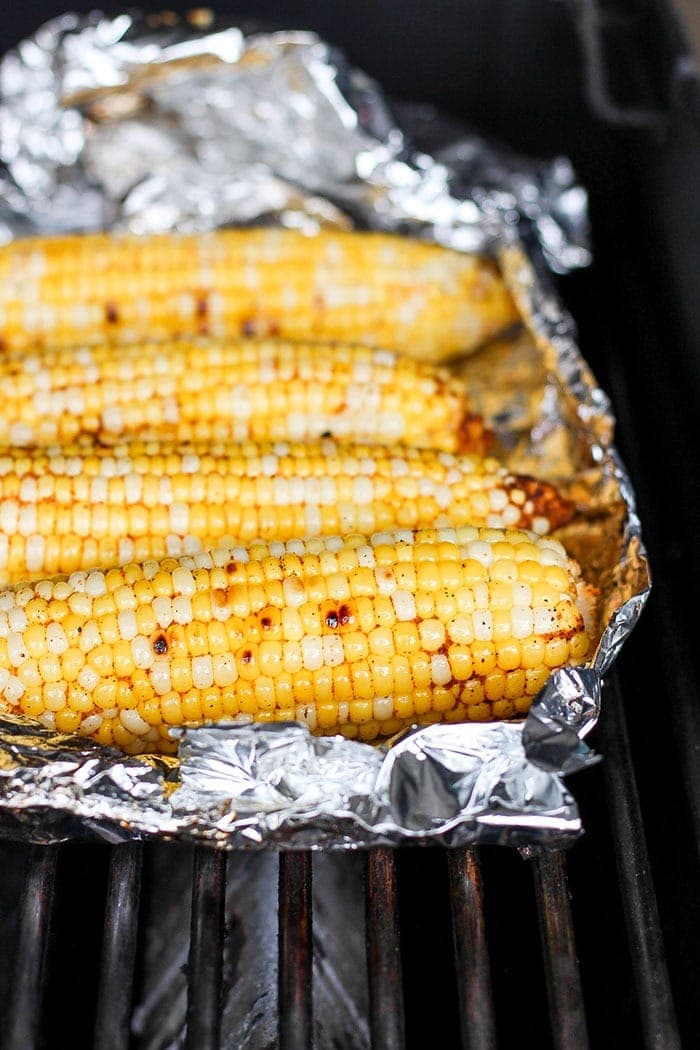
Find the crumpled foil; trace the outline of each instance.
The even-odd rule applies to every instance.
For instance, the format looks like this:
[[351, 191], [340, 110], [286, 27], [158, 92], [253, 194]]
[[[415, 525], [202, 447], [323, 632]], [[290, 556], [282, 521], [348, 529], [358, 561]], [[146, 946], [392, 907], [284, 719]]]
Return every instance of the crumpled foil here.
[[237, 848], [342, 848], [406, 842], [505, 843], [531, 847], [566, 843], [582, 830], [577, 808], [561, 777], [597, 761], [584, 740], [598, 717], [602, 679], [634, 625], [648, 594], [649, 578], [632, 488], [614, 447], [610, 405], [578, 352], [573, 323], [523, 249], [524, 243], [558, 273], [589, 261], [585, 196], [565, 158], [535, 164], [485, 142], [422, 106], [400, 106], [401, 124], [378, 86], [312, 33], [245, 33], [200, 11], [187, 23], [171, 15], [63, 16], [47, 24], [0, 63], [0, 237], [99, 229], [145, 232], [207, 229], [218, 225], [272, 222], [314, 232], [324, 226], [388, 229], [425, 237], [464, 251], [487, 251], [496, 256], [525, 321], [523, 331], [481, 350], [460, 366], [478, 408], [496, 432], [507, 464], [555, 479], [582, 508], [562, 539], [599, 589], [599, 644], [585, 667], [565, 668], [552, 675], [524, 722], [432, 726], [409, 731], [382, 747], [336, 738], [314, 738], [300, 725], [222, 724], [182, 731], [178, 758], [125, 756], [80, 737], [56, 734], [21, 717], [0, 714], [0, 835], [54, 842], [81, 834], [114, 841], [155, 835]]

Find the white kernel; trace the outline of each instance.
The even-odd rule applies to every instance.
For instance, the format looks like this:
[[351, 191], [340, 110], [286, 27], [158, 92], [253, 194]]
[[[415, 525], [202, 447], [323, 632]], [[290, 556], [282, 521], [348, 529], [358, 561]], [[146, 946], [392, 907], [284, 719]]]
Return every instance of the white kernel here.
[[36, 478], [32, 476], [23, 477], [19, 489], [19, 498], [22, 503], [32, 503], [36, 501], [37, 497], [37, 485]]
[[365, 545], [356, 548], [356, 553], [359, 566], [373, 568], [376, 566], [376, 559], [372, 547]]
[[85, 624], [79, 638], [79, 647], [83, 653], [87, 653], [102, 643], [102, 640], [97, 623], [93, 620], [89, 620]]
[[59, 580], [54, 585], [54, 599], [61, 601], [65, 601], [71, 596], [71, 588], [67, 580]]
[[25, 691], [25, 685], [17, 676], [9, 675], [4, 688], [4, 696], [10, 704], [17, 704], [21, 698]]
[[431, 673], [432, 681], [437, 685], [447, 685], [451, 680], [452, 674], [447, 656], [444, 654], [431, 654]]
[[32, 444], [35, 440], [35, 433], [33, 428], [26, 423], [16, 422], [11, 425], [9, 429], [9, 441], [10, 445], [25, 446]]
[[533, 631], [533, 620], [532, 611], [529, 607], [516, 605], [511, 609], [511, 624], [514, 637], [520, 639], [529, 637]]
[[119, 718], [123, 726], [130, 732], [138, 736], [142, 736], [148, 732], [150, 728], [149, 724], [143, 720], [136, 709], [121, 709], [119, 713]]
[[125, 565], [132, 561], [134, 554], [134, 541], [127, 537], [123, 537], [119, 539], [118, 548], [118, 557], [121, 565]]
[[169, 527], [175, 533], [181, 535], [185, 535], [189, 528], [189, 524], [190, 514], [188, 505], [183, 503], [172, 503], [169, 508]]
[[3, 692], [5, 688], [10, 676], [9, 671], [7, 668], [0, 667], [0, 692]]
[[490, 641], [493, 637], [493, 619], [490, 610], [478, 610], [473, 615], [474, 639], [480, 641]]
[[395, 457], [390, 460], [391, 473], [393, 477], [402, 477], [409, 474], [409, 466], [407, 460], [403, 458]]
[[59, 655], [66, 651], [68, 647], [68, 641], [65, 632], [59, 623], [50, 623], [47, 627], [45, 633], [47, 648], [50, 653], [55, 655]]
[[9, 630], [7, 637], [8, 658], [10, 663], [14, 668], [20, 666], [27, 658], [26, 648], [22, 634]]
[[154, 655], [152, 647], [148, 639], [142, 635], [138, 635], [132, 639], [131, 646], [132, 657], [137, 668], [143, 669], [147, 669], [151, 667], [154, 661]]
[[80, 669], [77, 678], [77, 682], [88, 694], [92, 694], [100, 679], [99, 674], [90, 666], [86, 664]]
[[87, 573], [83, 570], [78, 570], [71, 574], [68, 579], [68, 582], [72, 592], [84, 593], [87, 579]]
[[106, 503], [108, 494], [108, 482], [105, 476], [96, 475], [91, 479], [90, 488], [90, 500], [95, 503]]
[[322, 505], [333, 505], [337, 500], [337, 488], [335, 480], [331, 477], [324, 477], [320, 479], [320, 501]]
[[0, 528], [5, 534], [10, 535], [16, 532], [19, 513], [19, 504], [14, 500], [3, 500], [0, 504]]
[[390, 697], [379, 697], [374, 700], [373, 705], [373, 716], [376, 721], [384, 721], [393, 717], [393, 699]]
[[396, 589], [391, 596], [397, 621], [409, 621], [415, 619], [416, 615], [415, 597], [408, 591], [403, 589]]
[[329, 635], [322, 638], [323, 652], [323, 661], [324, 665], [332, 667], [338, 666], [344, 662], [344, 650], [342, 640], [338, 635]]
[[102, 412], [102, 424], [105, 430], [114, 433], [119, 433], [123, 428], [124, 422], [121, 408], [117, 405], [110, 405]]
[[104, 572], [96, 571], [92, 571], [87, 578], [85, 588], [87, 594], [94, 598], [105, 594], [107, 590]]
[[377, 585], [378, 593], [384, 595], [391, 595], [396, 590], [397, 586], [395, 576], [393, 570], [386, 566], [375, 568], [375, 578]]
[[495, 511], [502, 511], [506, 506], [508, 502], [508, 497], [506, 492], [500, 487], [493, 487], [490, 491], [488, 495], [490, 506]]
[[509, 504], [503, 511], [501, 516], [504, 526], [508, 527], [516, 525], [520, 518], [520, 509], [512, 504]]
[[235, 660], [230, 652], [229, 653], [217, 654], [212, 658], [212, 662], [214, 679], [214, 684], [219, 687], [223, 687], [231, 685], [237, 680], [238, 674]]
[[194, 595], [196, 591], [196, 585], [194, 577], [191, 571], [185, 568], [179, 567], [173, 571], [172, 578], [173, 588], [175, 592], [183, 595], [190, 596]]
[[172, 609], [172, 603], [170, 598], [166, 596], [157, 596], [153, 602], [153, 610], [160, 628], [165, 629], [170, 626], [173, 620]]
[[534, 627], [534, 633], [540, 635], [552, 633], [556, 631], [557, 627], [557, 619], [555, 611], [551, 609], [541, 608], [536, 608], [533, 615]]
[[95, 733], [101, 726], [103, 719], [101, 715], [97, 714], [92, 714], [82, 719], [80, 726], [80, 731], [82, 735], [90, 735]]
[[268, 453], [263, 455], [261, 458], [261, 471], [265, 476], [275, 477], [277, 470], [279, 461], [277, 456]]
[[192, 678], [193, 686], [197, 689], [205, 689], [211, 687], [214, 683], [214, 674], [212, 661], [212, 657], [207, 654], [198, 656], [192, 657]]
[[473, 559], [479, 562], [486, 567], [490, 566], [492, 559], [492, 549], [490, 544], [484, 541], [478, 540], [474, 540], [468, 544], [468, 557]]
[[312, 537], [318, 536], [322, 531], [322, 517], [320, 509], [316, 504], [308, 504], [304, 509], [305, 529], [307, 536]]
[[171, 681], [170, 666], [167, 660], [160, 660], [155, 661], [150, 670], [150, 678], [153, 689], [159, 695], [164, 695], [171, 690]]
[[191, 623], [193, 618], [191, 598], [185, 595], [178, 595], [172, 599], [172, 615], [174, 622], [183, 625]]
[[371, 479], [363, 476], [354, 477], [353, 484], [353, 498], [356, 503], [360, 505], [368, 504], [372, 502], [374, 494], [374, 487]]
[[300, 607], [306, 600], [306, 590], [302, 580], [295, 576], [288, 576], [283, 581], [283, 591], [286, 604], [292, 607]]
[[134, 473], [129, 473], [124, 478], [124, 482], [125, 500], [127, 504], [139, 504], [142, 498], [143, 482], [141, 475]]
[[323, 664], [323, 649], [321, 637], [306, 636], [301, 641], [301, 646], [303, 666], [308, 670], [318, 670]]
[[123, 610], [118, 614], [117, 621], [121, 639], [125, 641], [130, 641], [135, 638], [138, 633], [136, 615], [133, 610]]
[[8, 622], [10, 630], [17, 632], [21, 632], [25, 630], [28, 625], [27, 617], [23, 609], [16, 606], [8, 611]]

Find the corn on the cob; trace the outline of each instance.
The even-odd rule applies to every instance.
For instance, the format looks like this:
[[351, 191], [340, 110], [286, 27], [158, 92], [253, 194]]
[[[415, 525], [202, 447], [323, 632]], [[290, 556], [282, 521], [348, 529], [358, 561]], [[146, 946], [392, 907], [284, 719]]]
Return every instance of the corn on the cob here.
[[464, 528], [257, 544], [111, 570], [75, 573], [69, 579], [23, 584], [0, 593], [0, 703], [61, 731], [81, 733], [132, 752], [174, 749], [168, 727], [241, 717], [264, 721], [300, 720], [317, 733], [338, 732], [370, 740], [415, 722], [503, 719], [526, 711], [553, 668], [583, 659], [591, 643], [578, 603], [578, 569], [557, 541], [530, 533]]
[[402, 447], [342, 446], [326, 441], [316, 444], [174, 445], [136, 442], [112, 448], [62, 447], [0, 453], [0, 584], [187, 553], [256, 539], [285, 541], [294, 537], [464, 524], [531, 529], [542, 535], [569, 519], [572, 507], [549, 484], [509, 473], [496, 460]]
[[245, 229], [190, 236], [121, 237], [94, 235], [18, 240], [0, 248], [0, 339], [7, 349], [96, 344], [106, 341], [129, 343], [147, 338], [168, 339], [176, 335], [201, 334], [224, 337], [281, 335], [286, 338], [332, 340], [390, 346], [424, 359], [439, 360], [475, 346], [517, 319], [513, 302], [492, 262], [392, 234], [325, 232], [313, 237], [283, 229]]
[[68, 443], [84, 436], [109, 444], [134, 436], [181, 442], [215, 440], [316, 440], [327, 436], [342, 441], [393, 444], [397, 442], [449, 451], [483, 451], [489, 441], [479, 417], [470, 414], [463, 388], [447, 371], [387, 351], [347, 345], [262, 341], [222, 342], [183, 340], [164, 344], [148, 343], [121, 348], [108, 345], [78, 350], [61, 349], [0, 361], [0, 445], [24, 447]]

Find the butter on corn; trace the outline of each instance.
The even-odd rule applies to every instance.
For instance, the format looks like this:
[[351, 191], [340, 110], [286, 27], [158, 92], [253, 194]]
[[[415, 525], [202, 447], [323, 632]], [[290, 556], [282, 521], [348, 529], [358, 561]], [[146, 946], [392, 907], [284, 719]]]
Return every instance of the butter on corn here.
[[317, 734], [340, 733], [365, 740], [390, 735], [409, 723], [501, 719], [525, 713], [554, 668], [583, 660], [592, 644], [580, 607], [582, 595], [578, 569], [556, 540], [524, 532], [465, 527], [256, 544], [104, 571], [76, 572], [68, 578], [20, 585], [0, 593], [0, 705], [63, 732], [80, 733], [131, 752], [176, 750], [169, 728], [234, 718], [264, 721], [300, 720]]
[[191, 553], [218, 545], [299, 537], [464, 524], [531, 529], [543, 535], [568, 520], [572, 507], [549, 484], [509, 473], [495, 460], [406, 447], [343, 446], [327, 440], [316, 444], [197, 444], [185, 446], [138, 442], [107, 448], [82, 446], [13, 450], [0, 455], [0, 584]]
[[423, 446], [449, 451], [483, 451], [489, 442], [480, 417], [471, 414], [463, 387], [446, 371], [389, 351], [350, 345], [247, 340], [228, 342], [188, 339], [164, 343], [146, 342], [127, 347], [106, 345], [77, 349], [54, 349], [15, 358], [0, 358], [0, 445], [24, 447], [67, 443], [85, 437], [109, 444], [137, 436], [176, 441], [316, 440], [325, 436], [344, 441]]
[[294, 339], [336, 340], [388, 346], [427, 360], [440, 360], [475, 347], [518, 319], [514, 304], [495, 266], [489, 260], [399, 236], [374, 233], [324, 232], [312, 237], [284, 229], [242, 229], [195, 235], [128, 236], [96, 235], [21, 239], [0, 247], [0, 345], [10, 351], [31, 347], [126, 343], [201, 334], [222, 338], [277, 335]]

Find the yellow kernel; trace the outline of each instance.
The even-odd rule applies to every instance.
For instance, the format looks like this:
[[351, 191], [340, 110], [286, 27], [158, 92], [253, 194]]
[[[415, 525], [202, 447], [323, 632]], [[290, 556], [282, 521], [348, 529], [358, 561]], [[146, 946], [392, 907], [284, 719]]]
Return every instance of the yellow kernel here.
[[116, 706], [117, 690], [117, 680], [113, 677], [101, 679], [96, 685], [92, 693], [93, 702], [96, 707], [106, 710]]
[[587, 636], [583, 631], [574, 635], [570, 642], [570, 659], [574, 662], [584, 659], [588, 653], [590, 642]]
[[45, 710], [43, 694], [40, 688], [32, 688], [25, 691], [20, 700], [20, 709], [24, 715], [37, 719]]
[[36, 659], [46, 655], [47, 651], [45, 629], [43, 625], [39, 623], [30, 623], [23, 633], [24, 642], [28, 655]]
[[478, 703], [480, 704], [469, 705], [467, 708], [467, 719], [470, 721], [489, 721], [492, 717], [491, 705], [487, 703]]
[[496, 659], [498, 667], [506, 671], [510, 671], [519, 667], [521, 663], [521, 649], [519, 644], [516, 640], [512, 640], [504, 644], [499, 645], [496, 654]]
[[421, 643], [423, 649], [428, 652], [434, 652], [441, 648], [445, 643], [446, 637], [444, 624], [439, 619], [429, 619], [421, 621], [418, 625], [418, 629]]
[[350, 702], [349, 707], [349, 718], [352, 723], [358, 725], [365, 723], [371, 720], [373, 715], [373, 701], [370, 699], [362, 699], [358, 698]]
[[413, 701], [415, 715], [425, 715], [431, 710], [432, 702], [432, 690], [427, 688], [421, 688], [415, 690], [412, 697]]
[[437, 712], [444, 712], [453, 708], [456, 701], [456, 696], [454, 690], [446, 687], [438, 686], [434, 689], [432, 705], [432, 709]]
[[544, 663], [545, 649], [545, 643], [542, 638], [535, 636], [531, 636], [521, 642], [522, 666], [527, 670], [531, 670], [540, 667]]
[[376, 627], [369, 635], [368, 641], [370, 652], [377, 655], [386, 656], [390, 655], [394, 649], [394, 640], [392, 632], [388, 627]]
[[380, 735], [381, 727], [379, 723], [373, 720], [372, 720], [358, 726], [358, 734], [361, 739], [368, 741], [375, 739]]
[[79, 648], [68, 648], [61, 656], [61, 667], [63, 679], [68, 682], [74, 682], [85, 663], [85, 656]]
[[424, 690], [430, 688], [432, 684], [432, 666], [430, 658], [423, 652], [419, 652], [409, 658], [414, 685], [417, 690]]
[[59, 681], [61, 677], [61, 667], [59, 658], [50, 654], [40, 658], [38, 662], [41, 676], [44, 682], [50, 683]]
[[471, 654], [471, 650], [466, 646], [454, 645], [449, 648], [447, 655], [450, 667], [453, 678], [459, 681], [465, 681], [469, 679], [473, 672], [473, 666]]
[[408, 720], [413, 718], [415, 711], [413, 697], [409, 694], [396, 696], [394, 700], [394, 707], [397, 717]]
[[46, 685], [44, 691], [44, 700], [47, 711], [57, 711], [66, 707], [67, 691], [67, 684], [63, 682], [54, 682]]
[[465, 683], [461, 693], [461, 699], [467, 707], [481, 704], [484, 700], [484, 690], [482, 682], [478, 679], [473, 678]]
[[549, 668], [545, 667], [530, 669], [526, 670], [526, 692], [528, 696], [533, 696], [537, 694], [544, 685], [549, 676]]
[[170, 725], [182, 725], [184, 720], [183, 717], [182, 706], [180, 697], [174, 692], [168, 692], [161, 697], [160, 703], [163, 721]]
[[492, 706], [493, 716], [497, 719], [505, 719], [512, 718], [515, 713], [515, 707], [513, 701], [509, 699], [504, 699], [494, 702]]
[[337, 703], [330, 701], [323, 702], [317, 701], [317, 726], [320, 728], [331, 728], [336, 726], [338, 719], [338, 707]]
[[351, 674], [353, 685], [353, 695], [359, 701], [373, 698], [374, 692], [372, 673], [368, 663], [365, 661], [358, 661], [350, 665]]
[[67, 698], [68, 705], [72, 710], [83, 713], [91, 712], [94, 708], [94, 702], [93, 697], [82, 688], [76, 684], [69, 686]]
[[55, 718], [56, 729], [60, 732], [65, 733], [73, 733], [77, 731], [80, 725], [81, 720], [81, 716], [79, 712], [66, 707], [60, 710], [56, 711]]
[[294, 698], [296, 704], [304, 704], [313, 702], [313, 678], [312, 673], [304, 669], [292, 675], [292, 685]]
[[492, 701], [500, 700], [504, 694], [506, 682], [505, 674], [502, 670], [496, 669], [486, 676], [484, 680], [484, 693], [487, 700]]
[[563, 665], [567, 662], [569, 655], [569, 642], [564, 638], [558, 636], [547, 641], [545, 648], [545, 654], [544, 661], [546, 666], [552, 668], [558, 667]]
[[202, 718], [207, 721], [216, 721], [220, 720], [223, 714], [223, 705], [220, 691], [215, 685], [201, 691], [201, 700]]

